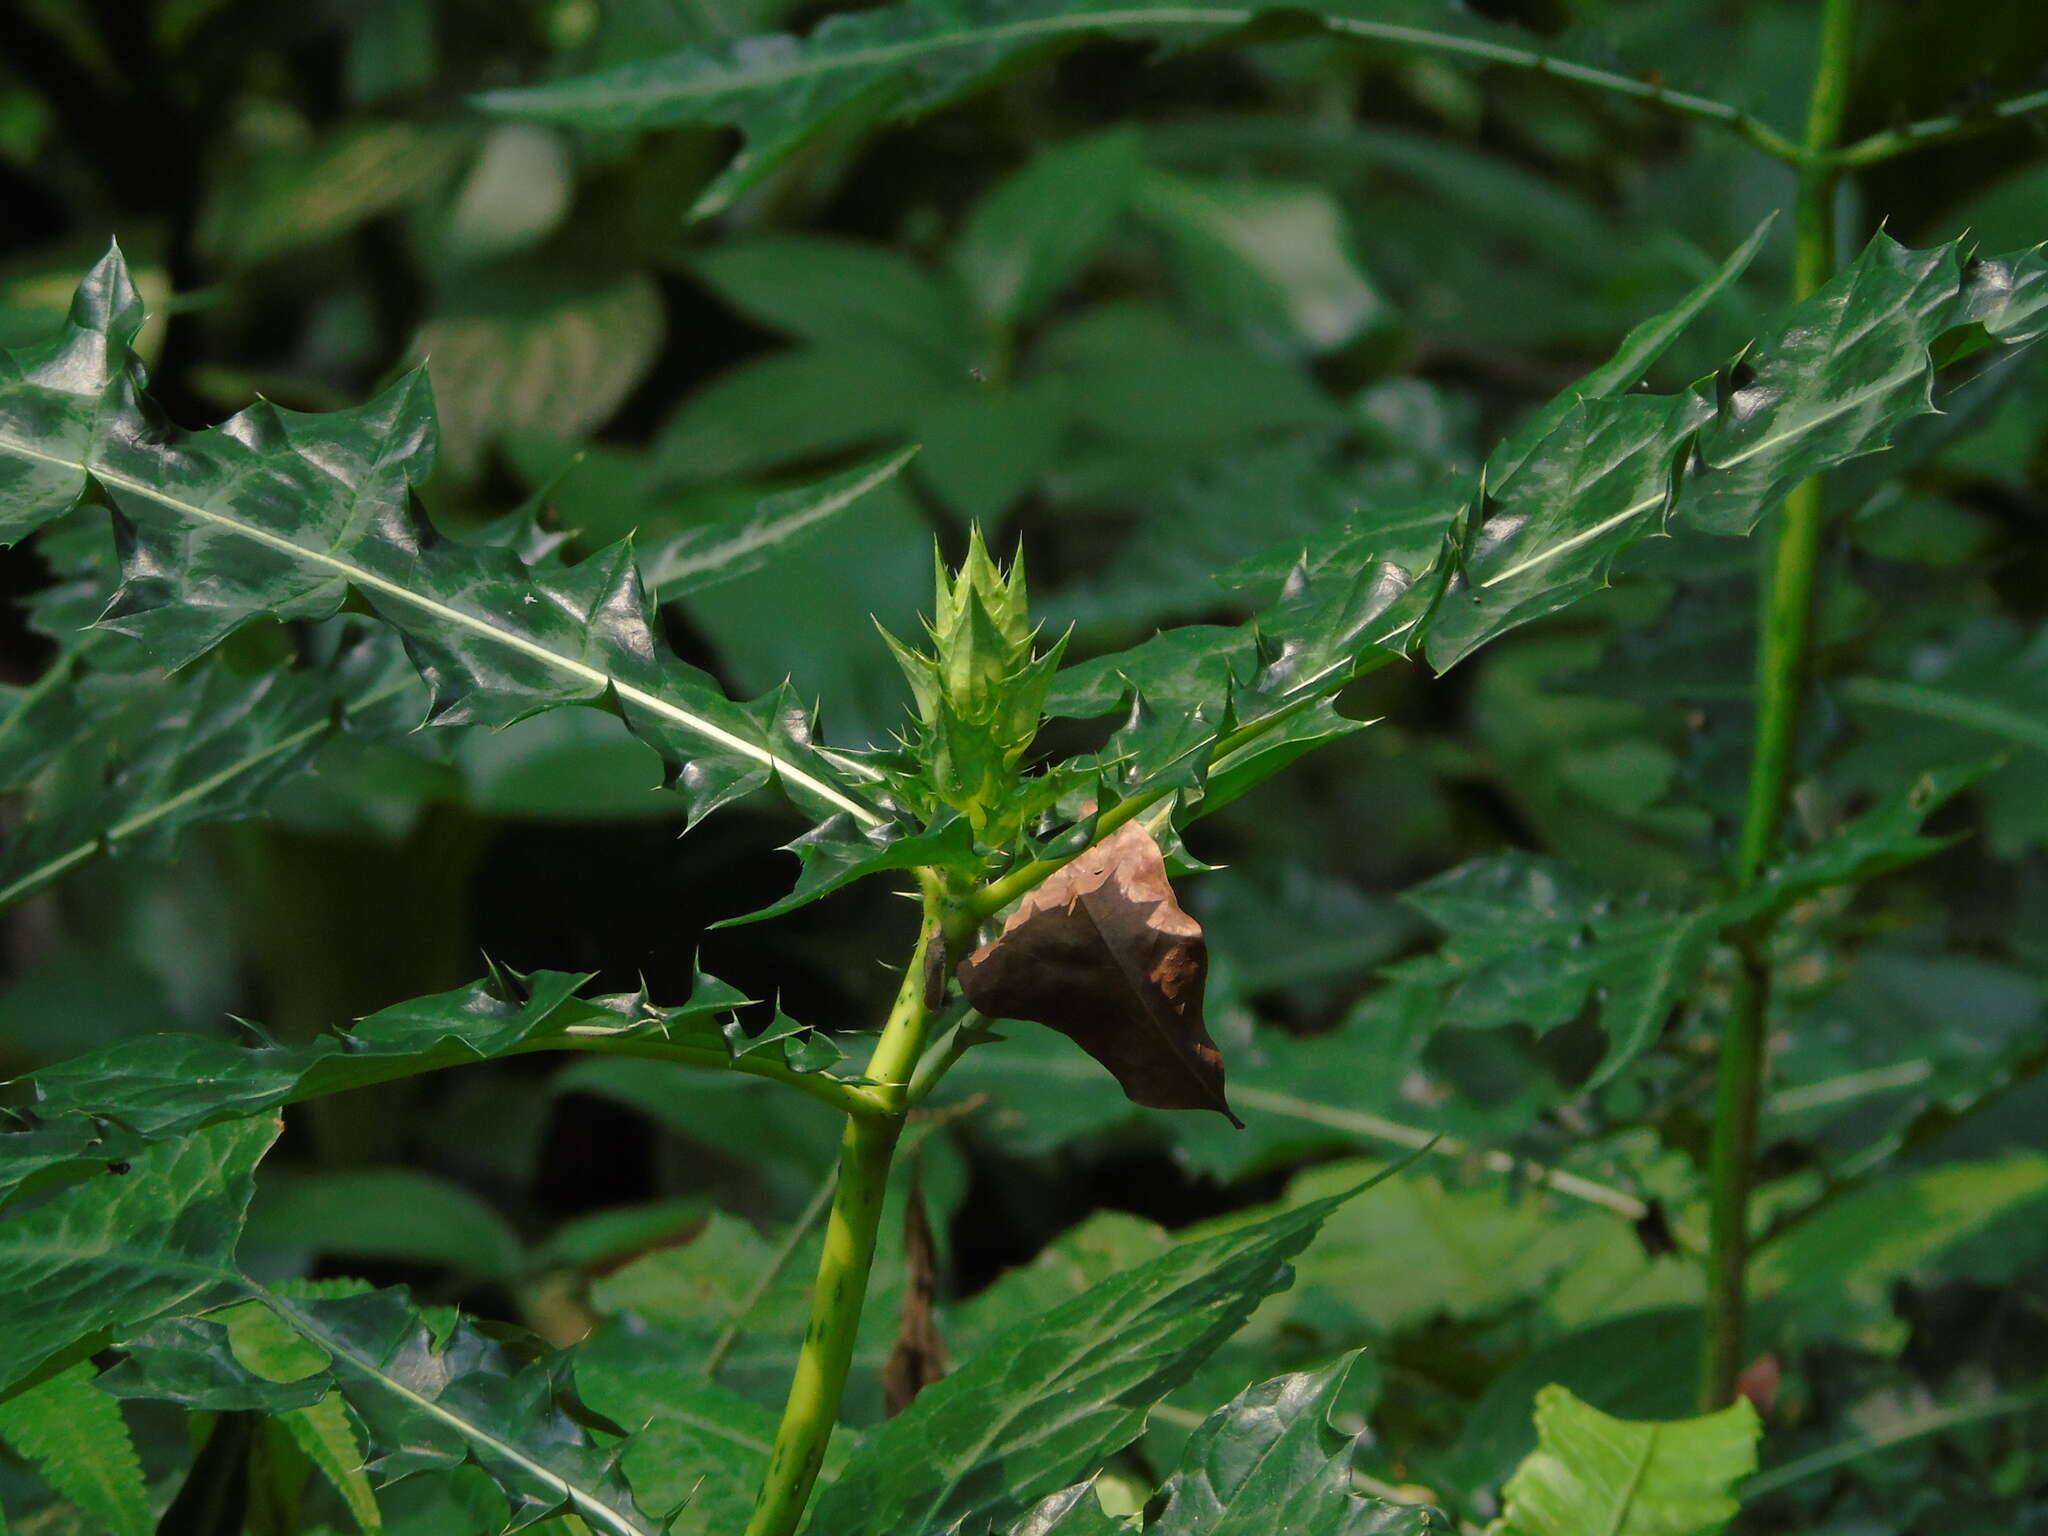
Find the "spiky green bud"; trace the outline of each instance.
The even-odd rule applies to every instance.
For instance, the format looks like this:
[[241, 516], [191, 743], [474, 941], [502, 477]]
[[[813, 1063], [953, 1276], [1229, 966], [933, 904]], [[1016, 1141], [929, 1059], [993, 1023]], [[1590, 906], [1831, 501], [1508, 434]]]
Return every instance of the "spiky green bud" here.
[[968, 555], [956, 573], [936, 554], [934, 617], [925, 625], [933, 651], [916, 651], [886, 636], [912, 688], [921, 725], [916, 748], [923, 770], [922, 781], [934, 804], [958, 809], [985, 842], [1002, 843], [1017, 832], [1007, 809], [1015, 803], [1019, 766], [1037, 734], [1043, 703], [1065, 639], [1035, 657], [1022, 551], [1006, 572], [993, 560], [977, 527], [971, 534]]

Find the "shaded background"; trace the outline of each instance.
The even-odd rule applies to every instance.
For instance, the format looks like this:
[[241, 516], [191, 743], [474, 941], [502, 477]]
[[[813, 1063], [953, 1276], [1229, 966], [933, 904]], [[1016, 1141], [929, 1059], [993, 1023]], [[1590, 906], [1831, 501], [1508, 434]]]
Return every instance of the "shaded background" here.
[[[906, 701], [869, 615], [906, 636], [929, 593], [931, 544], [957, 557], [971, 521], [1028, 551], [1036, 610], [1092, 655], [1174, 623], [1245, 616], [1211, 573], [1358, 506], [1411, 498], [1603, 356], [1631, 323], [1676, 299], [1791, 196], [1790, 174], [1729, 138], [1537, 77], [1301, 38], [1176, 53], [1099, 41], [913, 126], [826, 139], [713, 223], [682, 214], [734, 147], [724, 133], [581, 134], [482, 118], [467, 94], [813, 21], [831, 8], [769, 1], [311, 4], [18, 2], [0, 12], [0, 345], [46, 335], [82, 271], [117, 235], [158, 318], [144, 338], [160, 398], [187, 425], [219, 420], [255, 398], [331, 410], [429, 357], [444, 441], [426, 504], [453, 528], [537, 499], [581, 549], [688, 527], [882, 447], [925, 444], [910, 475], [767, 570], [663, 611], [678, 650], [748, 696], [793, 676], [839, 743], [879, 739]], [[1376, 1014], [1378, 967], [1435, 943], [1400, 889], [1503, 845], [1575, 859], [1606, 889], [1667, 887], [1719, 857], [1740, 804], [1752, 544], [1691, 538], [1645, 548], [1613, 591], [1510, 638], [1440, 681], [1397, 667], [1356, 688], [1345, 712], [1383, 718], [1190, 835], [1218, 872], [1186, 889], [1212, 934], [1216, 1034], [1256, 1074], [1263, 1042], [1352, 1030], [1328, 1099], [1463, 1131], [1682, 1202], [1702, 1156], [1713, 989], [1635, 1076], [1593, 1097], [1577, 1093], [1601, 1048], [1593, 1023], [1474, 1031], [1445, 1016], [1396, 1040]], [[683, 832], [651, 754], [600, 715], [564, 710], [486, 738], [341, 739], [249, 821], [188, 837], [175, 864], [107, 859], [5, 915], [0, 1066], [9, 1075], [126, 1034], [251, 1018], [292, 1039], [503, 965], [576, 969], [679, 998], [693, 962], [825, 1029], [876, 1019], [911, 909], [871, 884], [764, 928], [704, 931], [786, 888], [794, 817], [757, 804]], [[676, 1308], [677, 1286], [740, 1273], [810, 1198], [836, 1134], [816, 1105], [616, 1064], [525, 1061], [352, 1095], [293, 1114], [251, 1234], [270, 1272], [363, 1273], [571, 1338], [597, 1313]], [[2048, 947], [2048, 758], [2035, 743], [1953, 814], [1958, 849], [1816, 925], [1809, 983], [1787, 1006], [1786, 1089], [1924, 1059], [1926, 1074], [1776, 1127], [1767, 1165], [1789, 1201], [1864, 1177], [1869, 1147], [1912, 1167], [2042, 1152], [2048, 1104], [2023, 1083], [1952, 1125], [1928, 1115], [2039, 1056]], [[1687, 1288], [1665, 1265], [1584, 1306], [1555, 1298], [1576, 1252], [1540, 1259], [1544, 1213], [1475, 1169], [1442, 1169], [1414, 1216], [1329, 1254], [1309, 1303], [1241, 1346], [1197, 1410], [1271, 1367], [1371, 1340], [1388, 1470], [1454, 1502], [1501, 1463], [1473, 1445], [1474, 1405], [1527, 1405], [1528, 1357]], [[1830, 673], [1953, 679], [2048, 720], [2048, 440], [2033, 361], [1970, 434], [1887, 490], [1859, 480], [1840, 496], [1823, 633]], [[1092, 1212], [1178, 1225], [1277, 1196], [1304, 1166], [1385, 1149], [1321, 1122], [1218, 1153], [1210, 1135], [1129, 1110], [1106, 1077], [1055, 1089], [992, 1065], [951, 1096], [989, 1095], [926, 1142], [957, 1340], [976, 1336], [975, 1293]], [[1785, 1444], [1819, 1443], [1954, 1386], [2030, 1384], [2044, 1365], [2039, 1203], [1945, 1268], [1884, 1270], [1856, 1325], [1787, 1324]], [[1583, 24], [1610, 38], [1617, 64], [1739, 100], [1782, 126], [1801, 120], [1815, 17], [1807, 4], [1488, 4], [1547, 33]], [[1751, 1515], [1756, 1530], [2013, 1530], [2040, 1519], [2043, 1470], [2017, 1422], [1862, 1463]], [[1849, 127], [1852, 134], [2040, 84], [2048, 11], [2032, 0], [1955, 7], [1870, 4]], [[2048, 235], [2048, 159], [2038, 130], [2023, 124], [1891, 164], [1844, 194], [1845, 251], [1880, 224], [1911, 245], [1973, 232], [1999, 252]], [[1834, 806], [2010, 740], [1872, 711], [1835, 692], [1810, 711], [1809, 763]], [[1656, 371], [1672, 388], [1735, 353], [1790, 281], [1784, 219], [1760, 260]], [[1053, 281], [995, 321], [967, 299], [1022, 235], [1052, 221], [1072, 234]], [[1614, 1410], [1679, 1412], [1690, 1394], [1639, 1369]], [[0, 673], [30, 683], [51, 644], [15, 616]], [[1526, 1262], [1475, 1262], [1432, 1224], [1437, 1209]], [[772, 1399], [779, 1361], [767, 1350], [727, 1379]], [[50, 573], [17, 549], [0, 579], [18, 597]]]

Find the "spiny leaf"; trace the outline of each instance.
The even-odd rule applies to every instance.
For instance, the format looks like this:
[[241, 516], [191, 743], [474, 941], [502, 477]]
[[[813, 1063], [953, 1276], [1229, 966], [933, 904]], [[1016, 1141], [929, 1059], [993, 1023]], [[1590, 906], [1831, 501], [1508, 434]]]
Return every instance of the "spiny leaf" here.
[[1539, 1444], [1505, 1487], [1506, 1510], [1490, 1529], [1491, 1536], [1577, 1536], [1592, 1530], [1619, 1536], [1709, 1536], [1721, 1530], [1738, 1510], [1731, 1487], [1755, 1470], [1760, 1421], [1746, 1398], [1715, 1414], [1667, 1423], [1630, 1422], [1609, 1417], [1555, 1384], [1537, 1392], [1535, 1413]]
[[840, 1478], [816, 1501], [811, 1526], [838, 1536], [898, 1536], [909, 1531], [978, 1536], [1004, 1528], [1047, 1495], [1090, 1472], [1140, 1433], [1149, 1407], [1189, 1377], [1242, 1323], [1262, 1298], [1288, 1283], [1286, 1260], [1306, 1245], [1329, 1214], [1367, 1186], [1362, 1186], [1205, 1240], [1182, 1244], [1149, 1262], [1124, 1271], [1042, 1315], [1023, 1319], [866, 1441]]
[[917, 455], [914, 447], [875, 460], [827, 479], [764, 498], [748, 513], [685, 530], [650, 550], [640, 561], [645, 585], [664, 603], [739, 578], [765, 567], [781, 554], [800, 545], [823, 524], [848, 509], [870, 491], [894, 478]]
[[[1421, 654], [1442, 670], [1505, 630], [1556, 611], [1605, 584], [1615, 557], [1674, 521], [1723, 533], [1744, 533], [1799, 480], [1887, 446], [1896, 429], [1935, 410], [1932, 392], [1973, 374], [1967, 346], [1936, 359], [1930, 348], [1958, 330], [2004, 349], [2034, 342], [2048, 324], [2048, 252], [2041, 248], [1999, 259], [1970, 259], [1959, 243], [1913, 252], [1882, 235], [1821, 291], [1770, 320], [1752, 346], [1704, 387], [1668, 395], [1616, 394], [1741, 267], [1747, 247], [1671, 311], [1637, 328], [1607, 365], [1563, 393], [1498, 451], [1486, 474], [1453, 481], [1413, 509], [1372, 508], [1228, 574], [1239, 584], [1282, 588], [1275, 602], [1243, 627], [1174, 630], [1130, 650], [1069, 669], [1048, 694], [1051, 712], [1090, 719], [1125, 703], [1132, 716], [1098, 756], [1109, 797], [1174, 789], [1194, 815], [1217, 749], [1236, 732], [1237, 794], [1314, 742], [1356, 726], [1330, 711], [1300, 723], [1301, 740], [1286, 751], [1261, 749], [1256, 738], [1297, 721], [1297, 713], [1398, 654]], [[1444, 529], [1436, 559], [1409, 569], [1377, 557], [1389, 522]]]
[[441, 1316], [417, 1307], [403, 1291], [379, 1290], [334, 1297], [291, 1296], [249, 1285], [256, 1297], [128, 1340], [108, 1386], [126, 1395], [156, 1397], [223, 1412], [270, 1412], [331, 1402], [336, 1390], [352, 1410], [374, 1457], [368, 1468], [386, 1485], [422, 1471], [447, 1471], [470, 1462], [483, 1468], [512, 1504], [509, 1532], [565, 1511], [576, 1514], [605, 1536], [651, 1536], [654, 1529], [633, 1502], [612, 1452], [596, 1443], [591, 1428], [620, 1432], [583, 1406], [568, 1386], [568, 1359], [506, 1329], [488, 1337], [466, 1318]]
[[273, 787], [302, 770], [346, 721], [373, 728], [417, 689], [397, 650], [373, 644], [351, 648], [328, 667], [241, 674], [221, 663], [197, 663], [169, 677], [85, 675], [65, 690], [73, 706], [69, 745], [49, 765], [26, 822], [0, 848], [0, 906], [11, 905], [102, 854], [167, 857], [186, 828], [255, 814]]
[[1200, 926], [1175, 901], [1157, 841], [1135, 820], [1068, 864], [1026, 896], [997, 938], [960, 962], [957, 975], [968, 1001], [985, 1016], [1041, 1022], [1074, 1040], [1111, 1071], [1133, 1102], [1157, 1108], [1213, 1108], [1238, 1124], [1225, 1099], [1222, 1059], [1201, 1018], [1208, 957]]
[[770, 919], [802, 907], [871, 874], [933, 866], [972, 875], [982, 865], [968, 821], [951, 814], [943, 823], [925, 832], [890, 838], [880, 830], [866, 831], [845, 816], [832, 817], [786, 846], [785, 851], [795, 853], [802, 864], [797, 882], [789, 895], [755, 912], [720, 920], [715, 927], [735, 926]]
[[732, 1016], [744, 997], [717, 979], [697, 974], [689, 999], [673, 1007], [656, 1006], [643, 994], [579, 997], [588, 976], [539, 971], [528, 976], [505, 976], [386, 1008], [360, 1021], [353, 1029], [292, 1047], [265, 1040], [248, 1046], [190, 1033], [136, 1037], [43, 1070], [26, 1079], [37, 1091], [26, 1128], [0, 1136], [0, 1197], [28, 1182], [81, 1172], [154, 1141], [307, 1099], [493, 1057], [551, 1049], [621, 1051], [781, 1078], [816, 1076], [837, 1052], [822, 1057], [793, 1025], [752, 1040]]
[[503, 115], [611, 129], [697, 124], [735, 124], [745, 137], [744, 148], [695, 205], [699, 216], [722, 209], [831, 123], [900, 120], [929, 111], [969, 93], [1020, 58], [1046, 55], [1094, 35], [1190, 43], [1237, 31], [1268, 10], [1288, 9], [1341, 36], [1427, 47], [1486, 60], [1539, 66], [1546, 55], [1530, 47], [1530, 35], [1492, 24], [1449, 4], [1355, 3], [1302, 12], [1270, 0], [1233, 7], [1119, 3], [1106, 0], [910, 0], [878, 9], [830, 16], [805, 37], [753, 36], [716, 50], [692, 50], [581, 77], [483, 94], [477, 104]]
[[118, 1402], [92, 1385], [94, 1369], [83, 1360], [0, 1405], [0, 1438], [32, 1463], [55, 1491], [98, 1522], [110, 1536], [148, 1536], [152, 1526], [148, 1489]]
[[443, 539], [414, 504], [409, 489], [431, 469], [436, 431], [425, 374], [410, 374], [367, 405], [323, 416], [286, 412], [263, 401], [216, 430], [189, 434], [156, 420], [129, 346], [142, 313], [116, 250], [85, 279], [63, 338], [0, 365], [0, 536], [17, 538], [93, 494], [112, 504], [125, 578], [100, 622], [144, 642], [167, 666], [184, 664], [253, 619], [320, 620], [357, 601], [400, 630], [432, 694], [430, 718], [441, 723], [502, 725], [547, 708], [576, 703], [615, 709], [661, 755], [693, 818], [776, 779], [806, 808], [877, 824], [882, 814], [848, 791], [810, 742], [808, 714], [787, 688], [751, 705], [736, 704], [662, 646], [629, 543], [568, 567], [544, 551], [529, 561], [511, 548]]
[[594, 1410], [633, 1430], [621, 1463], [642, 1508], [676, 1512], [663, 1536], [720, 1536], [743, 1527], [771, 1456], [776, 1425], [769, 1410], [702, 1375], [700, 1349], [681, 1345], [674, 1335], [635, 1322], [608, 1324], [573, 1352], [576, 1386], [584, 1401]]
[[637, 1508], [612, 1453], [597, 1446], [584, 1426], [589, 1417], [568, 1388], [564, 1356], [526, 1358], [462, 1320], [444, 1334], [399, 1292], [389, 1290], [329, 1301], [298, 1300], [265, 1293], [265, 1304], [330, 1358], [330, 1369], [379, 1456], [373, 1468], [385, 1481], [473, 1462], [486, 1470], [512, 1503], [511, 1531], [561, 1512], [574, 1513], [603, 1536], [651, 1536], [656, 1528]]
[[1428, 1536], [1450, 1530], [1426, 1509], [1400, 1506], [1353, 1491], [1353, 1462], [1363, 1436], [1343, 1435], [1329, 1422], [1338, 1394], [1357, 1358], [1354, 1353], [1318, 1371], [1284, 1376], [1250, 1387], [1212, 1415], [1190, 1437], [1179, 1468], [1161, 1491], [1167, 1504], [1148, 1529], [1149, 1536], [1263, 1536], [1272, 1531], [1298, 1532], [1302, 1536]]
[[251, 1193], [255, 1166], [279, 1132], [275, 1120], [252, 1116], [151, 1147], [123, 1163], [104, 1165], [98, 1176], [0, 1224], [0, 1399], [11, 1395], [167, 1315], [211, 1305], [242, 1285], [231, 1261]]

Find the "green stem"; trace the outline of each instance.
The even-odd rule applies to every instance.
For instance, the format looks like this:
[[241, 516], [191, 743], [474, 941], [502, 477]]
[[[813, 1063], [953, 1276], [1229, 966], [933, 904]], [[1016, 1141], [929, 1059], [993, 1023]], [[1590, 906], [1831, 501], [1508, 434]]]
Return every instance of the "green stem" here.
[[1837, 169], [1854, 169], [1869, 166], [1925, 147], [1967, 139], [1995, 129], [2029, 114], [2048, 110], [2048, 88], [2018, 96], [1966, 113], [1938, 116], [1869, 135], [1832, 153], [1831, 162]]
[[888, 1019], [866, 1071], [890, 1107], [885, 1114], [850, 1114], [842, 1140], [837, 1180], [813, 1292], [809, 1323], [792, 1379], [771, 1457], [746, 1536], [790, 1536], [801, 1520], [833, 1430], [860, 1323], [890, 1167], [903, 1124], [912, 1073], [923, 1051], [930, 1018], [926, 996], [925, 953], [948, 925], [947, 902], [936, 879], [926, 879], [924, 894], [924, 923]]
[[[1758, 1106], [1763, 1086], [1770, 980], [1763, 933], [1739, 938], [1745, 981], [1741, 1002], [1721, 1045], [1710, 1169], [1710, 1256], [1700, 1398], [1710, 1410], [1732, 1401], [1744, 1359], [1748, 1225]], [[1757, 720], [1736, 864], [1738, 886], [1750, 889], [1776, 848], [1789, 790], [1801, 695], [1805, 684], [1823, 505], [1821, 481], [1817, 477], [1799, 484], [1787, 498], [1764, 585], [1757, 670]], [[1834, 198], [1839, 171], [1831, 157], [1848, 101], [1857, 0], [1825, 0], [1800, 176], [1795, 235], [1794, 299], [1804, 299], [1826, 283], [1834, 264]]]
[[837, 1170], [835, 1166], [820, 1183], [812, 1198], [790, 1228], [747, 1294], [735, 1307], [727, 1324], [715, 1341], [702, 1366], [702, 1375], [714, 1379], [745, 1331], [745, 1321], [768, 1292], [810, 1232], [824, 1215], [837, 1187]]

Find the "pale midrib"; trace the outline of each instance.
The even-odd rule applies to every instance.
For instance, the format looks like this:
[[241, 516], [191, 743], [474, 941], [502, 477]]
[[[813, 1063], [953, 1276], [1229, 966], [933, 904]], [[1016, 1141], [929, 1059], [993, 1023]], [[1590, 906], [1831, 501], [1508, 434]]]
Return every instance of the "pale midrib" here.
[[[948, 1465], [939, 1471], [939, 1480], [907, 1528], [922, 1529], [938, 1515], [946, 1499], [974, 1468], [983, 1465], [991, 1449], [1004, 1440], [1012, 1426], [1031, 1407], [1064, 1384], [1071, 1387], [1104, 1345], [1120, 1344], [1145, 1314], [1159, 1311], [1157, 1295], [1136, 1318], [1126, 1319], [1122, 1328], [1113, 1328], [1099, 1312], [1076, 1331], [1081, 1333], [1059, 1360], [1039, 1369], [1029, 1391], [1016, 1394], [1011, 1409], [990, 1413], [984, 1433], [964, 1452], [948, 1456]], [[1032, 1448], [1074, 1420], [1113, 1405], [1101, 1403], [1099, 1394], [1081, 1394], [1083, 1402], [1072, 1416], [1046, 1425], [1021, 1443]], [[1256, 1250], [1249, 1246], [1233, 1250], [1207, 1271], [1175, 1280], [1172, 1290], [1160, 1294], [1175, 1295], [1213, 1271]], [[1112, 1359], [1105, 1368], [1150, 1358], [1142, 1348]], [[1147, 1409], [1124, 1411], [1141, 1419]], [[1157, 1339], [1148, 1340], [1158, 1354]]]
[[1605, 1526], [1602, 1536], [1620, 1536], [1634, 1504], [1642, 1482], [1655, 1453], [1661, 1427], [1653, 1424], [1647, 1427], [1649, 1431], [1642, 1454], [1632, 1467], [1629, 1479], [1622, 1491], [1621, 1496]]
[[470, 631], [598, 687], [609, 687], [621, 697], [698, 735], [771, 768], [787, 780], [798, 783], [872, 827], [882, 825], [885, 818], [792, 763], [664, 699], [461, 610], [426, 597], [349, 562], [176, 497], [124, 474], [43, 452], [11, 439], [0, 438], [0, 450], [81, 472], [277, 550], [307, 564], [328, 568], [352, 583], [404, 602], [449, 624]]
[[[93, 855], [103, 844], [111, 845], [129, 837], [260, 765], [332, 729], [332, 723], [324, 720], [298, 729], [259, 751], [252, 753], [151, 807], [109, 827], [101, 837], [86, 839], [0, 890], [0, 909]], [[403, 683], [380, 689], [346, 709], [348, 714], [358, 713], [404, 690]]]
[[322, 1328], [288, 1301], [260, 1288], [255, 1288], [259, 1299], [299, 1333], [348, 1362], [382, 1388], [406, 1400], [421, 1411], [456, 1430], [464, 1438], [483, 1445], [521, 1467], [537, 1479], [559, 1491], [572, 1510], [586, 1518], [599, 1517], [606, 1528], [626, 1536], [645, 1536], [645, 1528], [633, 1519], [592, 1496], [519, 1449], [397, 1380], [378, 1364]]
[[[886, 66], [959, 48], [982, 48], [1007, 42], [1116, 28], [1176, 26], [1233, 27], [1249, 24], [1259, 14], [1253, 9], [1159, 6], [1062, 15], [959, 31], [932, 33], [903, 41], [808, 56], [778, 68], [739, 70], [710, 75], [694, 90], [656, 79], [635, 90], [608, 84], [600, 99], [605, 103], [645, 98], [660, 102], [710, 99], [765, 90], [843, 71]], [[1528, 49], [1414, 27], [1316, 13], [1317, 22], [1332, 33], [1548, 72], [1717, 120], [1737, 123], [1744, 115], [1729, 104], [1654, 85]], [[542, 87], [531, 94], [573, 98], [573, 92]], [[510, 104], [527, 92], [510, 90], [499, 95]]]
[[783, 541], [814, 522], [830, 517], [880, 484], [896, 475], [916, 451], [908, 450], [885, 461], [855, 483], [824, 499], [747, 529], [699, 554], [679, 556], [664, 567], [655, 561], [657, 589], [664, 588], [702, 572], [714, 570]]
[[[1913, 369], [1889, 375], [1875, 385], [1844, 398], [1833, 407], [1767, 437], [1721, 462], [1710, 462], [1708, 468], [1718, 471], [1731, 469], [1782, 444], [1811, 432], [1908, 381], [1923, 365], [1917, 362]], [[1490, 588], [1569, 552], [1662, 502], [1666, 493], [1662, 488], [1656, 494], [1638, 502], [1598, 524], [1529, 557], [1481, 582], [1481, 588]]]

